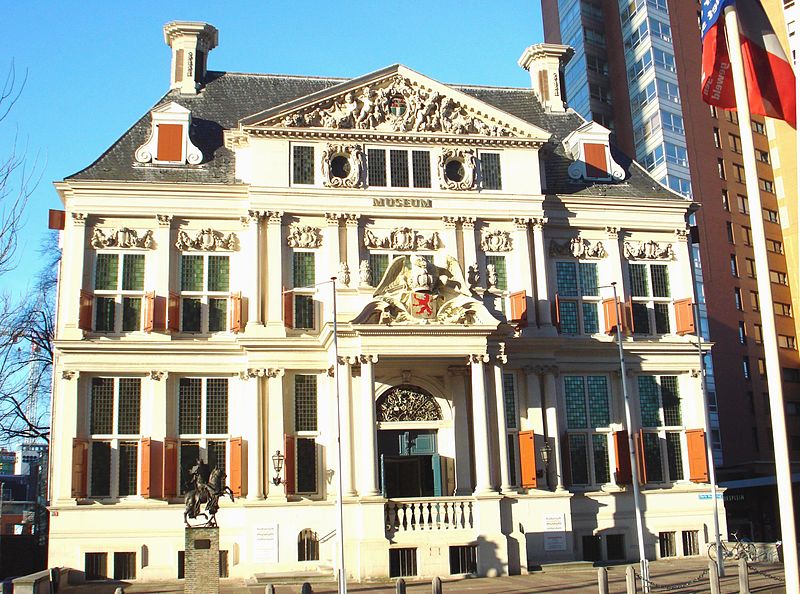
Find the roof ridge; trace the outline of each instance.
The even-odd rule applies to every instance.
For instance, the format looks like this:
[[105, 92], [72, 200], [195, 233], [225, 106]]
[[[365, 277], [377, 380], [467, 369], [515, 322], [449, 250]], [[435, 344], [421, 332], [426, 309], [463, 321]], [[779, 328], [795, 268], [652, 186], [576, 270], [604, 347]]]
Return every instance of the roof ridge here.
[[240, 76], [265, 77], [276, 78], [314, 80], [344, 81], [351, 80], [351, 78], [343, 77], [331, 77], [302, 75], [288, 74], [272, 73], [254, 73], [225, 71], [219, 71], [209, 70], [207, 73], [210, 74]]

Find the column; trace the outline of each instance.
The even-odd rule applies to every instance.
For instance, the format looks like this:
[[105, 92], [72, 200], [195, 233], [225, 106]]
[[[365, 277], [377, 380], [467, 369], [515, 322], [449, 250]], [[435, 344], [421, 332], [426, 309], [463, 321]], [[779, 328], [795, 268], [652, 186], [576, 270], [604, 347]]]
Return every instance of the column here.
[[[679, 228], [675, 230], [675, 243], [674, 256], [677, 269], [682, 271], [687, 270], [691, 270], [693, 265], [690, 254], [690, 249], [688, 243], [688, 232], [686, 228]], [[693, 289], [689, 275], [681, 275], [682, 281], [685, 277], [689, 282], [682, 286], [673, 286], [672, 291], [672, 295], [691, 296], [695, 295]]]
[[321, 252], [325, 254], [326, 260], [325, 265], [327, 270], [323, 277], [325, 280], [338, 275], [341, 260], [340, 255], [339, 228], [339, 223], [340, 215], [333, 213], [325, 213], [326, 226], [323, 232], [323, 244], [324, 248]]
[[562, 449], [560, 427], [558, 411], [556, 378], [559, 370], [555, 367], [549, 366], [543, 368], [544, 386], [544, 398], [546, 410], [546, 418], [547, 438], [552, 444], [552, 450], [551, 457], [555, 465], [556, 491], [564, 491], [564, 483]]
[[526, 397], [527, 421], [525, 429], [534, 431], [534, 455], [536, 459], [537, 474], [540, 469], [545, 479], [544, 481], [537, 481], [538, 488], [549, 488], [549, 479], [541, 456], [540, 449], [546, 441], [545, 433], [544, 410], [542, 399], [542, 393], [539, 375], [536, 368], [528, 366], [523, 369], [525, 375], [526, 391], [525, 390]]
[[257, 370], [251, 369], [241, 374], [241, 379], [245, 381], [244, 390], [244, 406], [240, 413], [244, 423], [244, 430], [246, 443], [247, 465], [247, 471], [246, 496], [248, 500], [256, 500], [264, 498], [263, 486], [264, 482], [262, 477], [264, 456], [263, 451], [263, 413], [261, 393], [262, 393], [261, 377], [268, 377], [273, 370], [261, 369]]
[[461, 365], [448, 367], [447, 384], [448, 392], [452, 395], [454, 406], [454, 433], [456, 457], [455, 462], [455, 474], [456, 486], [455, 495], [460, 496], [466, 496], [472, 493], [471, 451], [470, 436], [470, 428], [468, 417], [469, 401], [467, 397], [466, 381], [467, 369]]
[[[77, 435], [78, 394], [79, 388], [79, 371], [64, 370], [57, 373], [58, 378], [55, 388], [52, 416], [54, 420], [51, 443], [52, 461], [50, 495], [53, 502], [71, 499], [72, 491], [72, 473], [75, 462], [72, 458], [73, 446], [73, 440]], [[88, 467], [83, 471], [88, 473]]]
[[363, 461], [359, 466], [359, 494], [363, 497], [377, 496], [380, 492], [378, 483], [377, 464], [377, 436], [375, 399], [374, 366], [378, 359], [377, 355], [361, 355], [359, 358], [361, 363], [360, 394], [362, 428], [360, 432], [364, 437], [362, 444], [364, 449], [359, 454], [359, 459]]
[[272, 480], [274, 473], [271, 462], [271, 456], [278, 451], [286, 455], [284, 439], [285, 432], [284, 421], [284, 394], [283, 385], [284, 369], [272, 369], [270, 374], [255, 378], [255, 382], [260, 382], [262, 390], [266, 391], [267, 401], [267, 417], [266, 421], [267, 431], [267, 450], [264, 462], [269, 461], [266, 467], [269, 480], [265, 481], [268, 491], [268, 499], [272, 501], [286, 501], [285, 484], [275, 486]]
[[494, 385], [494, 391], [497, 416], [497, 424], [498, 446], [500, 470], [501, 484], [500, 489], [502, 493], [510, 492], [512, 488], [510, 477], [507, 435], [505, 401], [503, 386], [503, 365], [507, 363], [507, 359], [506, 355], [501, 353], [495, 356], [495, 360], [492, 365]]
[[[160, 214], [156, 215], [158, 226], [155, 235], [156, 249], [152, 257], [155, 261], [155, 266], [150, 265], [149, 269], [154, 269], [154, 274], [147, 279], [146, 289], [155, 291], [156, 298], [165, 300], [164, 318], [166, 321], [166, 306], [170, 291], [172, 251], [173, 246], [171, 224], [173, 216]], [[146, 265], [145, 273], [147, 276], [150, 271]]]
[[617, 227], [606, 227], [606, 231], [609, 241], [605, 241], [605, 247], [608, 255], [606, 259], [608, 264], [604, 274], [600, 277], [601, 284], [607, 285], [613, 282], [617, 282], [617, 292], [620, 299], [624, 301], [624, 287], [622, 267], [622, 261], [619, 242], [619, 237], [620, 229]]
[[[442, 219], [444, 230], [442, 234], [442, 237], [446, 254], [458, 260], [458, 255], [456, 229], [456, 224], [458, 220], [458, 217], [450, 216], [443, 216]], [[466, 270], [465, 266], [462, 270]]]
[[513, 239], [513, 250], [511, 254], [511, 269], [519, 273], [517, 277], [509, 276], [509, 291], [525, 290], [526, 296], [529, 324], [534, 326], [535, 311], [536, 311], [534, 298], [536, 294], [533, 283], [534, 275], [532, 264], [531, 245], [529, 233], [529, 225], [530, 219], [524, 218], [514, 218], [515, 229]]
[[535, 281], [538, 321], [539, 327], [552, 327], [551, 306], [547, 281], [547, 262], [543, 229], [544, 223], [544, 219], [533, 219], [532, 222], [533, 233], [535, 274]]
[[63, 316], [64, 321], [61, 331], [68, 330], [59, 338], [72, 339], [79, 339], [83, 336], [82, 331], [78, 330], [80, 292], [83, 287], [84, 271], [84, 264], [86, 257], [86, 220], [88, 215], [84, 213], [72, 212], [71, 223], [65, 232], [64, 245], [62, 259], [71, 263], [70, 275], [63, 275], [60, 282], [64, 285], [60, 287], [61, 301], [59, 309], [59, 319]]
[[474, 494], [477, 495], [493, 493], [490, 470], [488, 422], [484, 364], [490, 360], [487, 354], [476, 354], [469, 357], [471, 375], [473, 422], [474, 449], [476, 477]]
[[283, 314], [282, 309], [283, 297], [282, 293], [283, 287], [283, 261], [282, 228], [281, 224], [283, 212], [272, 211], [267, 213], [266, 247], [267, 271], [267, 314], [266, 319], [268, 324], [283, 327]]
[[346, 261], [348, 265], [351, 279], [350, 286], [354, 287], [358, 287], [359, 283], [360, 261], [360, 247], [358, 230], [359, 228], [359, 214], [343, 214], [346, 231]]
[[463, 270], [467, 271], [469, 267], [477, 263], [478, 256], [477, 252], [475, 234], [475, 217], [464, 216], [460, 218], [462, 225], [463, 259]]
[[341, 456], [341, 468], [339, 468], [343, 497], [354, 497], [356, 493], [353, 486], [352, 441], [352, 365], [357, 362], [357, 357], [344, 357], [340, 356], [338, 362], [338, 393], [339, 429]]
[[244, 248], [248, 260], [247, 264], [248, 268], [247, 273], [250, 281], [247, 287], [242, 288], [247, 297], [247, 327], [263, 326], [263, 309], [262, 305], [263, 293], [263, 271], [265, 247], [264, 242], [263, 222], [266, 212], [250, 210], [247, 217], [243, 217], [242, 221], [247, 230], [247, 242]]

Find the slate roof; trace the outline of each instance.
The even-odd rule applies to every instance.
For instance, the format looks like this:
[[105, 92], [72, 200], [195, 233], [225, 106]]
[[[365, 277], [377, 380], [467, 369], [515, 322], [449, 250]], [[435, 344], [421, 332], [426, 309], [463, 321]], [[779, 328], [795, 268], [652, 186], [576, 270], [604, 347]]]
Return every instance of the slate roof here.
[[[235, 183], [235, 165], [233, 152], [224, 147], [223, 130], [238, 127], [239, 120], [268, 109], [345, 82], [349, 79], [266, 74], [249, 74], [209, 71], [202, 92], [195, 96], [182, 95], [176, 90], [169, 91], [154, 107], [173, 101], [192, 111], [191, 140], [204, 153], [201, 165], [159, 166], [137, 164], [134, 159], [135, 150], [145, 142], [150, 132], [150, 113], [146, 113], [91, 165], [67, 178], [73, 180], [132, 181], [182, 183], [227, 184]], [[577, 183], [568, 177], [567, 168], [571, 160], [565, 153], [561, 140], [585, 121], [574, 112], [560, 114], [546, 113], [531, 89], [450, 84], [453, 88], [550, 132], [553, 136], [540, 153], [545, 160], [547, 193], [594, 196], [604, 195], [685, 200], [662, 186], [622, 153], [612, 151], [616, 159], [628, 173], [627, 180], [617, 183]]]

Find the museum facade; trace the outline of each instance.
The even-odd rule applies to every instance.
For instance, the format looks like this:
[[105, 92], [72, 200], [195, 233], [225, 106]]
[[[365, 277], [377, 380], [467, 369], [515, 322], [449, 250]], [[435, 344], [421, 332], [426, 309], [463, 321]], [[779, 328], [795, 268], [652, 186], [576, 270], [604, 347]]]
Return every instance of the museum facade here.
[[[701, 377], [691, 306], [693, 295], [686, 218], [696, 205], [664, 187], [609, 143], [609, 131], [564, 108], [559, 74], [569, 48], [544, 43], [525, 49], [519, 64], [531, 73], [532, 88], [445, 85], [398, 64], [351, 80], [207, 71], [207, 55], [217, 44], [217, 29], [204, 23], [172, 22], [163, 31], [172, 52], [169, 92], [89, 167], [55, 184], [64, 206], [53, 409], [49, 564], [85, 570], [89, 578], [166, 579], [183, 575], [183, 495], [198, 457], [225, 472], [237, 500], [220, 503], [220, 572], [240, 579], [280, 572], [331, 572], [337, 557], [336, 492], [342, 482], [346, 571], [355, 580], [417, 575], [508, 574], [553, 561], [638, 559], [632, 480], [641, 486], [646, 548], [650, 558], [699, 555], [713, 538]], [[620, 324], [627, 373], [622, 377], [615, 330]], [[631, 399], [632, 423], [625, 423], [623, 381]]]

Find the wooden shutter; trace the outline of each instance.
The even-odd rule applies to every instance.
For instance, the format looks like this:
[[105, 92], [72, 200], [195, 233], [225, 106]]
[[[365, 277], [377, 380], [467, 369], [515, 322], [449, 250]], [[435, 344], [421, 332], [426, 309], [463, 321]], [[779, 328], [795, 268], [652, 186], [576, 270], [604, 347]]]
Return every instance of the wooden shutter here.
[[242, 477], [243, 458], [242, 437], [235, 437], [230, 439], [230, 462], [229, 485], [235, 497], [242, 497], [242, 486], [243, 482]]
[[153, 310], [153, 331], [159, 332], [163, 332], [167, 330], [167, 299], [163, 296], [156, 295], [154, 299]]
[[283, 297], [283, 307], [284, 325], [289, 328], [294, 328], [294, 293], [291, 291], [287, 291], [284, 288]]
[[177, 497], [178, 493], [178, 442], [174, 439], [165, 439], [164, 443], [163, 460], [164, 458], [162, 483], [163, 487], [163, 497], [166, 499]]
[[613, 298], [609, 298], [602, 301], [605, 325], [605, 334], [612, 335], [616, 333], [616, 327], [618, 323], [618, 311], [615, 300]]
[[155, 303], [155, 292], [146, 292], [144, 298], [145, 311], [144, 320], [144, 331], [148, 333], [152, 332], [154, 329]]
[[643, 430], [639, 430], [638, 434], [635, 437], [635, 450], [638, 469], [638, 476], [639, 484], [644, 485], [647, 483], [647, 478], [646, 459], [644, 447], [644, 440], [643, 436], [644, 434]]
[[157, 161], [165, 161], [178, 162], [182, 161], [183, 151], [183, 125], [179, 124], [159, 124], [157, 127], [158, 140], [157, 138]]
[[520, 465], [520, 483], [523, 488], [537, 488], [535, 436], [534, 431], [522, 431], [518, 433]]
[[89, 332], [92, 330], [93, 322], [93, 314], [94, 296], [93, 292], [86, 290], [81, 290], [79, 302], [79, 318], [78, 327], [83, 330]]
[[628, 433], [627, 430], [622, 430], [613, 432], [613, 439], [615, 450], [615, 480], [618, 485], [631, 483], [632, 477], [629, 449]]
[[230, 331], [234, 333], [238, 333], [242, 331], [242, 294], [240, 292], [230, 294]]
[[73, 438], [72, 453], [72, 479], [71, 496], [74, 498], [83, 498], [87, 497], [88, 459], [88, 441], [80, 438]]
[[140, 495], [144, 498], [149, 498], [153, 495], [151, 487], [152, 471], [152, 446], [150, 438], [142, 438], [140, 450], [141, 467], [140, 480]]
[[690, 481], [700, 483], [708, 483], [709, 478], [708, 473], [707, 451], [705, 437], [705, 433], [703, 429], [694, 429], [690, 430], [686, 430], [686, 434], [689, 466], [690, 472]]
[[172, 332], [180, 332], [180, 309], [181, 299], [179, 294], [175, 293], [169, 293], [167, 318], [168, 330]]
[[285, 435], [285, 445], [284, 476], [284, 481], [285, 491], [287, 495], [293, 494], [296, 492], [295, 469], [296, 464], [295, 443], [295, 436]]
[[[571, 486], [571, 466], [569, 442], [569, 434], [565, 432], [562, 437], [562, 440], [560, 446], [562, 462], [562, 482], [564, 486]], [[550, 455], [556, 454], [554, 453]]]
[[586, 176], [592, 178], [605, 178], [609, 177], [608, 168], [606, 157], [606, 146], [602, 144], [590, 143], [584, 143], [584, 153], [586, 168]]
[[684, 299], [674, 301], [674, 306], [677, 328], [676, 333], [682, 336], [688, 334], [694, 334], [696, 329], [694, 317], [693, 304], [691, 297]]
[[48, 228], [52, 230], [63, 230], [65, 227], [65, 211], [59, 210], [50, 209], [48, 217]]
[[632, 301], [630, 297], [622, 306], [622, 314], [623, 318], [622, 323], [622, 330], [624, 334], [632, 334], [635, 332], [635, 328], [633, 316]]
[[515, 292], [510, 294], [510, 306], [511, 312], [510, 321], [513, 323], [519, 323], [522, 325], [527, 325], [527, 299], [526, 290]]

